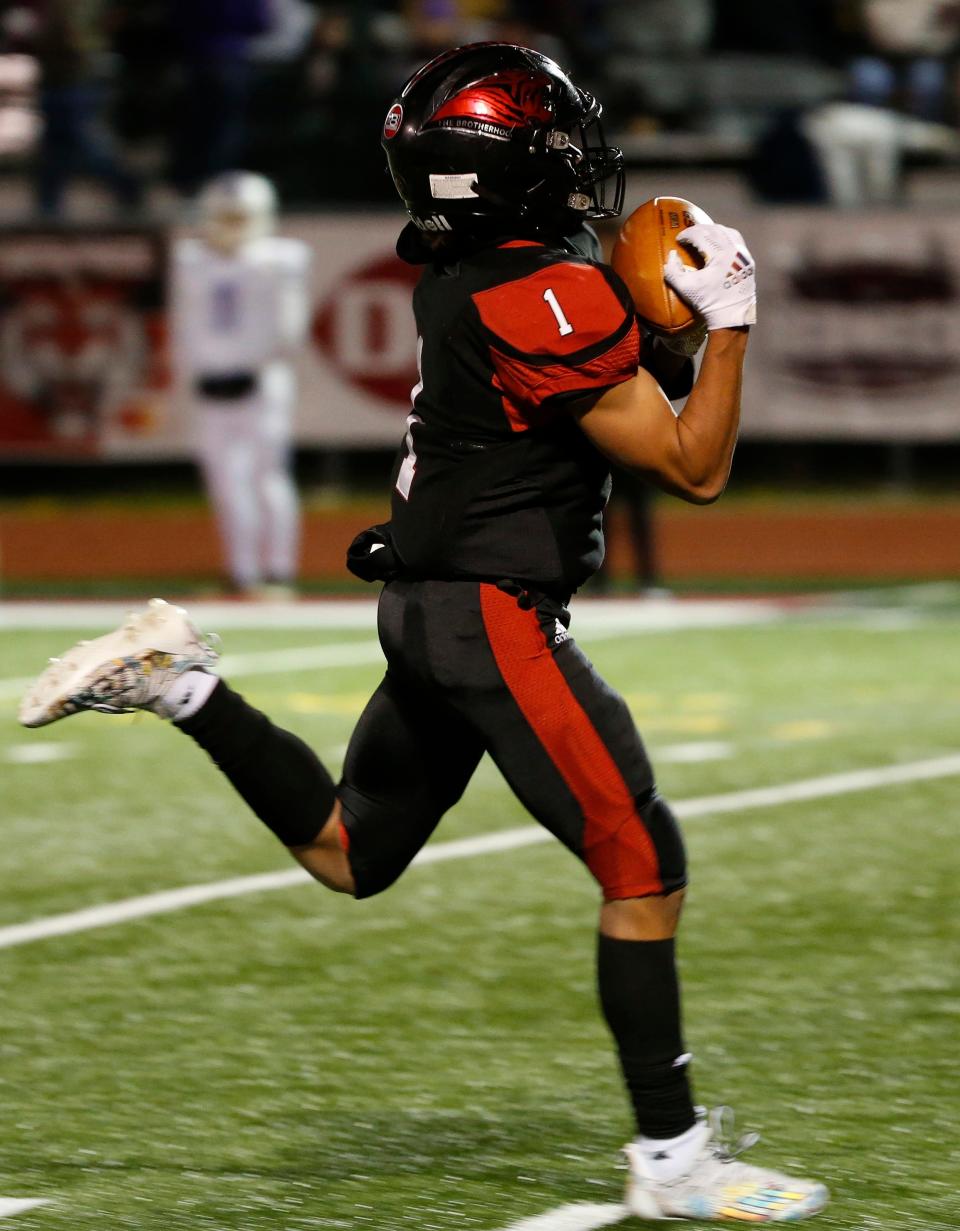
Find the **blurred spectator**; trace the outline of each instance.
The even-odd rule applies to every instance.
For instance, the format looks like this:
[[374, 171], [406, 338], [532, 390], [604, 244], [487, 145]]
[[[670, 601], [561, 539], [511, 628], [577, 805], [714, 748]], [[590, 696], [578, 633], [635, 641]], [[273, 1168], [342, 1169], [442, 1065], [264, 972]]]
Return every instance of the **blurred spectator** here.
[[611, 51], [626, 51], [645, 56], [688, 56], [699, 52], [709, 43], [715, 18], [713, 0], [647, 0], [639, 7], [634, 0], [606, 0], [601, 17]]
[[830, 203], [848, 207], [889, 205], [901, 200], [904, 159], [909, 154], [945, 157], [960, 156], [960, 136], [943, 121], [948, 117], [951, 56], [960, 41], [960, 4], [937, 0], [862, 0], [860, 11], [861, 31], [870, 53], [854, 56], [849, 65], [849, 98], [815, 108], [801, 121], [801, 133], [815, 148]]
[[[65, 179], [83, 170], [105, 178], [121, 205], [135, 204], [140, 190], [130, 168], [153, 175], [167, 162], [179, 192], [190, 195], [213, 174], [243, 162], [269, 173], [297, 203], [393, 201], [376, 139], [386, 101], [419, 62], [455, 44], [492, 39], [527, 43], [576, 70], [607, 102], [606, 126], [635, 160], [740, 159], [752, 148], [757, 151], [749, 170], [759, 196], [772, 201], [895, 199], [905, 151], [945, 149], [945, 133], [913, 123], [951, 117], [954, 65], [960, 36], [960, 0], [618, 0], [136, 0], [23, 0], [0, 7], [0, 50], [27, 55], [43, 50], [47, 137], [38, 169], [38, 197], [47, 213], [57, 213]], [[5, 91], [0, 79], [0, 149], [17, 154], [31, 147], [38, 127], [30, 97]], [[108, 64], [120, 64], [112, 106], [116, 129], [131, 155], [125, 166], [102, 122]], [[35, 34], [45, 27], [42, 50]]]
[[828, 190], [820, 156], [806, 129], [806, 116], [802, 110], [788, 108], [780, 111], [766, 130], [761, 133], [745, 170], [747, 179], [753, 191], [760, 200], [773, 204], [822, 204], [828, 200]]
[[423, 59], [465, 41], [469, 41], [467, 16], [458, 0], [406, 0], [404, 11], [409, 24], [412, 45], [416, 56]]
[[271, 29], [272, 17], [269, 0], [172, 0], [175, 30], [181, 46], [184, 79], [179, 132], [172, 177], [176, 188], [188, 195], [213, 176], [243, 162], [245, 152], [247, 109], [251, 80], [249, 45], [253, 37], [264, 35]]
[[166, 166], [169, 158], [170, 120], [173, 105], [179, 49], [173, 33], [169, 0], [137, 0], [136, 4], [127, 4], [114, 11], [111, 27], [113, 53], [123, 69], [116, 76], [116, 91], [113, 100], [113, 124], [138, 167], [158, 175]]
[[917, 118], [932, 121], [942, 121], [948, 117], [949, 58], [960, 41], [960, 3], [948, 3], [943, 0], [864, 0], [863, 11], [864, 30], [870, 45], [870, 53], [856, 57], [851, 66], [853, 100], [873, 106], [893, 106]]
[[304, 0], [271, 0], [273, 23], [269, 31], [251, 40], [248, 47], [252, 73], [245, 161], [279, 182], [286, 197], [313, 202], [323, 195], [325, 177], [318, 170], [316, 154], [329, 121], [325, 72], [315, 73], [317, 57], [326, 55], [321, 46], [322, 16], [318, 8]]
[[311, 125], [307, 159], [302, 158], [293, 182], [314, 197], [354, 202], [393, 198], [379, 143], [386, 106], [415, 64], [410, 61], [413, 25], [383, 11], [384, 5], [376, 0], [354, 0], [323, 6], [316, 32], [303, 120]]
[[830, 203], [843, 207], [896, 204], [902, 197], [902, 173], [905, 154], [909, 153], [953, 157], [960, 156], [960, 136], [947, 126], [902, 115], [890, 109], [853, 102], [834, 102], [817, 108], [804, 118], [802, 129], [817, 152]]
[[318, 21], [318, 11], [305, 0], [271, 0], [272, 23], [266, 32], [252, 39], [248, 46], [250, 58], [259, 63], [288, 63], [294, 61], [304, 53], [315, 31]]
[[566, 66], [571, 62], [565, 38], [580, 26], [583, 9], [596, 7], [596, 3], [579, 4], [573, 0], [439, 0], [404, 0], [403, 12], [409, 26], [411, 65], [460, 44], [477, 41], [506, 41], [531, 46]]
[[835, 41], [835, 19], [838, 0], [777, 0], [776, 4], [767, 0], [720, 0], [715, 5], [715, 16], [713, 48], [729, 52], [811, 56], [819, 59], [830, 60]]
[[137, 177], [122, 163], [104, 120], [109, 65], [106, 26], [109, 13], [106, 0], [39, 0], [32, 10], [35, 22], [33, 43], [41, 71], [40, 108], [44, 128], [37, 157], [35, 186], [37, 209], [45, 216], [57, 216], [61, 211], [64, 191], [71, 177], [84, 172], [105, 181], [122, 209], [137, 209], [141, 199], [141, 186]]
[[0, 156], [22, 154], [35, 148], [40, 132], [40, 123], [36, 108], [38, 80], [38, 67], [34, 57], [22, 54], [1, 54], [0, 59]]
[[713, 0], [649, 0], [640, 7], [632, 0], [607, 0], [600, 14], [606, 51], [603, 69], [611, 84], [611, 109], [620, 120], [633, 128], [652, 127], [663, 121], [668, 126], [689, 125], [700, 104], [700, 78], [697, 70], [710, 39], [714, 20]]

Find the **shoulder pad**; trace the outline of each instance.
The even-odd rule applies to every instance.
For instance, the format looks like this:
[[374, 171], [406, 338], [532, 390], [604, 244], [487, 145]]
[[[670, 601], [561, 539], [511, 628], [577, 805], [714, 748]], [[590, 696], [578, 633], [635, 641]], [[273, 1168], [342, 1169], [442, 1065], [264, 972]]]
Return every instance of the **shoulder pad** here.
[[473, 299], [483, 325], [499, 342], [524, 355], [566, 357], [595, 346], [621, 333], [626, 322], [633, 317], [632, 305], [624, 301], [622, 285], [607, 276], [605, 267], [580, 259], [568, 257], [547, 263], [533, 272], [474, 294]]

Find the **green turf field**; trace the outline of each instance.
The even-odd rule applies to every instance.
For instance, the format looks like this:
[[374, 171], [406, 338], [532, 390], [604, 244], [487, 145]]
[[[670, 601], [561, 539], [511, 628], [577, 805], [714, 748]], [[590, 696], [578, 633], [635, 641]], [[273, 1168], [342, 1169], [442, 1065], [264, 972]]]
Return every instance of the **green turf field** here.
[[[622, 1190], [616, 1155], [631, 1126], [593, 991], [594, 890], [575, 860], [551, 844], [416, 867], [387, 895], [359, 905], [307, 884], [0, 949], [0, 1198], [45, 1198], [49, 1203], [4, 1222], [23, 1231], [262, 1231], [350, 1228], [378, 1231], [492, 1231], [571, 1202], [618, 1202]], [[960, 1226], [957, 1043], [960, 1037], [958, 775], [688, 820], [693, 882], [682, 940], [689, 1042], [700, 1099], [733, 1104], [742, 1126], [762, 1129], [756, 1159], [824, 1178], [835, 1199], [813, 1226], [848, 1231], [953, 1231]], [[596, 663], [626, 693], [651, 747], [665, 792], [677, 802], [864, 768], [919, 762], [960, 753], [960, 607], [946, 602], [810, 614], [757, 626], [580, 638]], [[0, 927], [158, 890], [288, 867], [284, 854], [186, 739], [154, 719], [83, 715], [37, 733], [17, 728], [7, 695], [0, 724]], [[262, 669], [235, 683], [337, 763], [354, 719], [380, 674], [374, 661], [303, 672]], [[527, 822], [486, 761], [463, 802], [439, 829], [437, 843]], [[36, 670], [83, 633], [34, 629], [0, 634], [0, 686]], [[230, 654], [310, 645], [367, 645], [367, 632], [285, 630], [225, 635]]]

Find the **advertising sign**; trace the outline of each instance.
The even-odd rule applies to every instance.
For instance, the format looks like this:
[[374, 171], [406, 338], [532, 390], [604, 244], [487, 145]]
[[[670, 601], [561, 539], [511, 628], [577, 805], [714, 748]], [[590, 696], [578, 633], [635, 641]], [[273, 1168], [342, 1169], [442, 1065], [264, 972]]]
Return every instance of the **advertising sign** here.
[[[759, 325], [753, 330], [744, 386], [743, 436], [756, 438], [933, 441], [960, 438], [960, 220], [953, 216], [903, 212], [876, 214], [775, 210], [737, 218], [758, 262], [760, 300]], [[171, 383], [167, 351], [168, 242], [159, 230], [84, 231], [23, 229], [0, 234], [0, 455], [6, 458], [186, 458], [192, 456], [192, 403]], [[400, 261], [393, 250], [404, 216], [390, 213], [291, 217], [281, 230], [306, 241], [313, 251], [310, 336], [296, 360], [299, 383], [295, 438], [301, 446], [333, 448], [394, 448], [401, 439], [417, 372], [411, 295], [421, 271]]]
[[19, 229], [0, 233], [0, 451], [4, 456], [82, 458], [162, 452], [181, 447], [168, 390], [165, 338], [166, 241], [161, 231], [71, 231], [48, 229]]
[[960, 223], [957, 216], [901, 212], [873, 215], [856, 212], [778, 211], [754, 215], [743, 226], [757, 260], [759, 284], [759, 322], [750, 341], [744, 392], [744, 435], [777, 438], [931, 441], [960, 438]]

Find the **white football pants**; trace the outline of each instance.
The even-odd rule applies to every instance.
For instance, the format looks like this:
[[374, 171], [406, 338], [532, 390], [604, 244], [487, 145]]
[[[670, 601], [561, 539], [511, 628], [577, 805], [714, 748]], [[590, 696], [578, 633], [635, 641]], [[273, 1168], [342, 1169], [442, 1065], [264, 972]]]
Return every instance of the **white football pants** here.
[[290, 583], [296, 578], [299, 547], [300, 519], [298, 495], [291, 471], [292, 399], [259, 393], [231, 402], [202, 399], [197, 401], [199, 461], [211, 503], [216, 515], [231, 582], [241, 589], [253, 588], [265, 580]]

